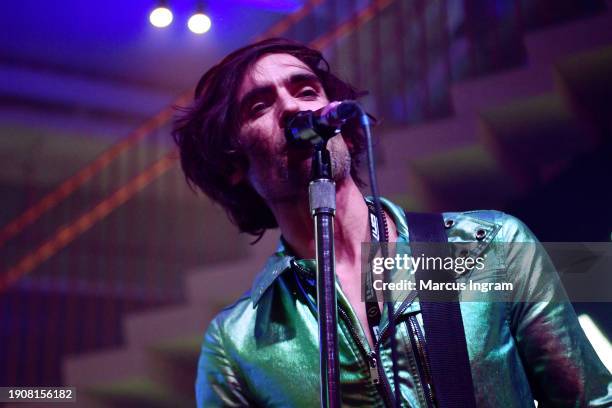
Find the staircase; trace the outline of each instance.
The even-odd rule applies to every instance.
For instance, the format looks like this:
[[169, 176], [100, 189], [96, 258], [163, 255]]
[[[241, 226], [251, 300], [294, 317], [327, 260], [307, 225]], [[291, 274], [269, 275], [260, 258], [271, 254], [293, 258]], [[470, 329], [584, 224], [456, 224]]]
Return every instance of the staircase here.
[[[525, 67], [459, 83], [452, 85], [453, 117], [416, 126], [388, 129], [380, 137], [379, 183], [382, 193], [411, 209], [449, 210], [443, 206], [451, 205], [456, 209], [491, 207], [499, 208], [514, 197], [555, 177], [573, 157], [597, 148], [604, 143], [605, 132], [611, 130], [612, 82], [612, 14], [609, 9], [605, 14], [529, 33], [524, 37], [529, 62]], [[218, 310], [249, 288], [254, 276], [276, 244], [277, 232], [266, 234], [263, 240], [252, 248], [245, 260], [214, 264], [187, 274], [186, 285], [186, 304], [129, 316], [124, 322], [125, 345], [121, 349], [101, 351], [67, 359], [64, 365], [64, 384], [77, 387], [77, 407], [185, 407], [194, 405], [193, 383], [202, 335], [209, 322]]]
[[[503, 207], [511, 199], [552, 179], [575, 157], [594, 150], [609, 138], [612, 94], [612, 13], [609, 7], [607, 12], [598, 16], [530, 33], [524, 37], [529, 62], [526, 67], [454, 84], [451, 90], [455, 116], [413, 127], [388, 131], [381, 138], [383, 162], [393, 164], [380, 168], [381, 191], [412, 209], [449, 210]], [[406, 192], [412, 192], [410, 199]]]

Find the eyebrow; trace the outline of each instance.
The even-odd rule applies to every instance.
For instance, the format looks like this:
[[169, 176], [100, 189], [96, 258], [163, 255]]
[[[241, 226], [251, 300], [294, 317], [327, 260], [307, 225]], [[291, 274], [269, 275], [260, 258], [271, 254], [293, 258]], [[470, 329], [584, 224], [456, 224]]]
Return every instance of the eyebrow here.
[[[263, 95], [267, 94], [273, 90], [273, 85], [263, 85], [265, 86], [256, 87], [247, 92], [242, 98], [239, 104], [239, 108], [241, 111], [246, 108], [250, 101], [252, 101]], [[294, 85], [307, 82], [313, 82], [322, 88], [322, 84], [320, 78], [314, 74], [310, 73], [299, 73], [291, 76], [284, 82], [289, 85]]]

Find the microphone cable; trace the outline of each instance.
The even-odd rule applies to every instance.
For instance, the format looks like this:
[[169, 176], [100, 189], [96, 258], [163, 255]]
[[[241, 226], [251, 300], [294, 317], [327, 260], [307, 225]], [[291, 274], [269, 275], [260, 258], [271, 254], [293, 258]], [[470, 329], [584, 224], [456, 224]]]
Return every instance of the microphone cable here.
[[[368, 115], [363, 109], [360, 104], [356, 104], [358, 111], [360, 124], [366, 138], [368, 170], [372, 197], [375, 209], [377, 221], [379, 226], [384, 225], [384, 216], [381, 204], [375, 167], [375, 162], [373, 148], [371, 125], [370, 119]], [[399, 383], [399, 373], [397, 349], [396, 329], [394, 312], [393, 299], [389, 301], [384, 301], [387, 311], [389, 322], [390, 342], [392, 365], [394, 388], [394, 404], [395, 408], [400, 408], [401, 398]], [[388, 235], [383, 233], [380, 240], [382, 256], [388, 258]], [[390, 282], [390, 273], [388, 269], [384, 267], [384, 275], [385, 281]]]

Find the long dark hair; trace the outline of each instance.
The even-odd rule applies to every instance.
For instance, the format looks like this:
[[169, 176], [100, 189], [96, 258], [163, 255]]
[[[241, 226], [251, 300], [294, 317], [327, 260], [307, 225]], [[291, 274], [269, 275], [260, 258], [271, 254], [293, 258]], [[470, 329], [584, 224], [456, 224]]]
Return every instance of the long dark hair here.
[[[198, 188], [225, 209], [230, 219], [243, 232], [261, 236], [266, 229], [278, 227], [277, 223], [271, 211], [265, 202], [246, 180], [236, 184], [230, 183], [229, 176], [239, 168], [247, 169], [248, 163], [236, 142], [239, 129], [239, 120], [237, 95], [239, 87], [246, 72], [258, 59], [267, 54], [289, 54], [300, 60], [311, 69], [320, 80], [329, 100], [356, 99], [356, 89], [339, 79], [329, 71], [329, 65], [320, 52], [297, 42], [280, 38], [272, 38], [249, 45], [234, 51], [204, 74], [197, 85], [193, 103], [188, 107], [179, 108], [180, 115], [175, 120], [172, 135], [179, 148], [182, 168], [188, 183], [192, 189]], [[352, 160], [351, 175], [358, 185], [363, 185], [358, 175], [358, 168], [364, 145], [362, 134], [355, 129], [344, 129], [343, 134], [348, 146]]]

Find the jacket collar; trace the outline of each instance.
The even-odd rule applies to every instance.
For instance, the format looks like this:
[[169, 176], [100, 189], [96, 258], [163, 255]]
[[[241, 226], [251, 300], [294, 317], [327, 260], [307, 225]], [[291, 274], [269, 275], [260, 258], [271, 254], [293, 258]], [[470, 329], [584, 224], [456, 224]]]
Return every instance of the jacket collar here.
[[285, 270], [289, 269], [290, 263], [294, 257], [289, 255], [285, 247], [282, 236], [275, 253], [269, 257], [261, 272], [257, 276], [254, 280], [251, 290], [251, 298], [253, 307], [255, 307], [264, 293], [272, 284]]
[[[454, 212], [442, 213], [447, 227], [447, 234], [450, 242], [479, 242], [471, 248], [469, 255], [473, 257], [479, 256], [491, 242], [501, 227], [500, 220], [503, 214], [497, 211], [469, 211], [461, 213]], [[265, 292], [281, 274], [290, 268], [292, 259], [308, 269], [314, 269], [314, 260], [303, 259], [298, 261], [290, 252], [281, 236], [280, 241], [275, 253], [270, 257], [260, 273], [255, 279], [250, 294], [253, 306], [255, 307]], [[403, 209], [388, 200], [381, 197], [382, 205], [395, 222], [398, 233], [398, 242], [409, 243], [409, 232]], [[478, 232], [486, 234], [483, 240], [477, 241]], [[449, 221], [452, 221], [449, 228]]]
[[[314, 260], [297, 260], [295, 256], [290, 252], [282, 236], [274, 254], [269, 257], [262, 270], [254, 280], [251, 290], [251, 299], [254, 308], [265, 292], [281, 274], [290, 268], [291, 262], [294, 259], [302, 264], [313, 264]], [[386, 211], [393, 219], [397, 229], [398, 235], [398, 242], [408, 242], [408, 229], [403, 209], [385, 198], [381, 197], [381, 203]], [[369, 197], [365, 197], [367, 201], [371, 201]]]

